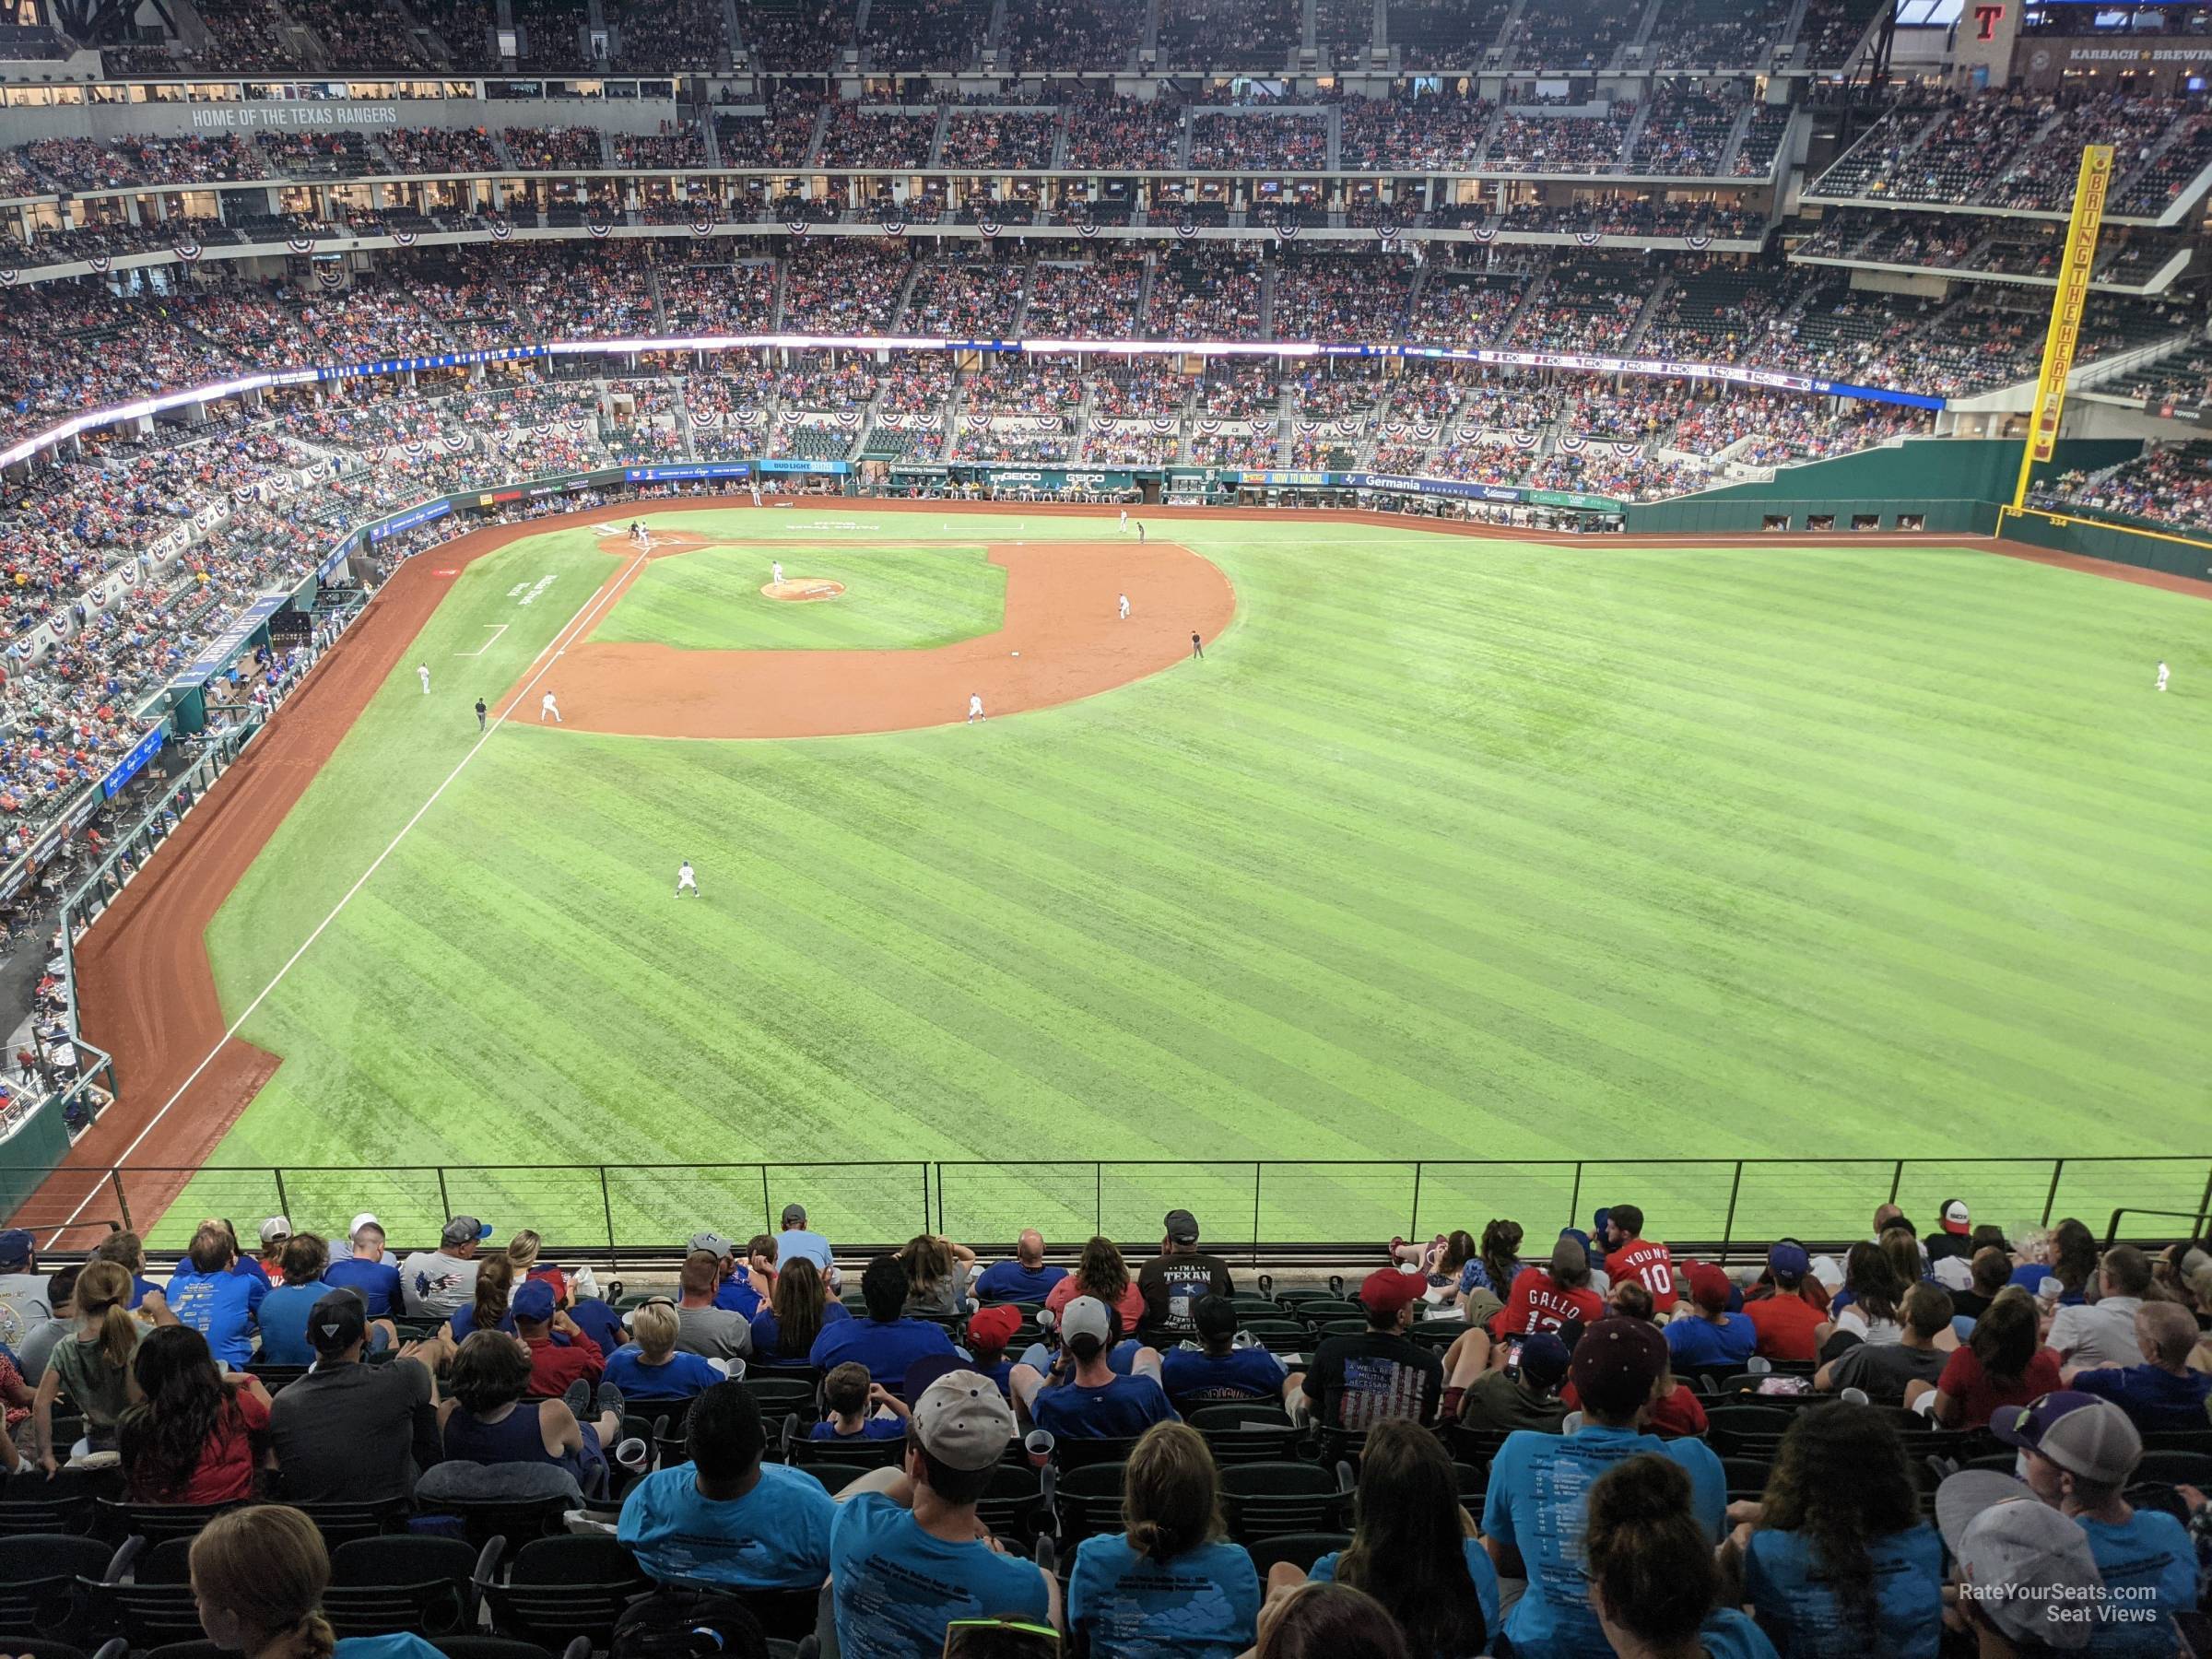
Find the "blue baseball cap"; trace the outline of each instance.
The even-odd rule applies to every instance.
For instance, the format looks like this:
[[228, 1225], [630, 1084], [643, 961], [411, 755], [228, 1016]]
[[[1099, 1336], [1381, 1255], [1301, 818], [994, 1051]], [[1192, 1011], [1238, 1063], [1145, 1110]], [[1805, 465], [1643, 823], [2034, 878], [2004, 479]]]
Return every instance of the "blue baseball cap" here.
[[511, 1312], [517, 1320], [536, 1323], [549, 1321], [555, 1312], [556, 1300], [551, 1286], [541, 1280], [533, 1279], [525, 1282], [514, 1290], [511, 1303]]
[[1786, 1240], [1776, 1242], [1769, 1251], [1768, 1265], [1772, 1272], [1781, 1277], [1801, 1278], [1810, 1271], [1810, 1257], [1806, 1249], [1794, 1241]]
[[12, 1229], [0, 1232], [0, 1269], [19, 1269], [31, 1260], [35, 1242], [32, 1233], [26, 1230]]

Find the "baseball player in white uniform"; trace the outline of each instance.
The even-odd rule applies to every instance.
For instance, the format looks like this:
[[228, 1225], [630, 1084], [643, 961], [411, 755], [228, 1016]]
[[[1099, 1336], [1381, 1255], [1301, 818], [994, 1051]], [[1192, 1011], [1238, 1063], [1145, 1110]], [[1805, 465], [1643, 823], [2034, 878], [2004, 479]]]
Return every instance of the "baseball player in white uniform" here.
[[967, 718], [969, 724], [986, 718], [982, 700], [980, 693], [971, 693], [970, 700]]
[[2156, 689], [2161, 693], [2168, 688], [2170, 675], [2169, 666], [2165, 661], [2161, 660], [2158, 663], [2156, 676]]
[[1123, 594], [1118, 596], [1118, 614], [1120, 619], [1128, 619], [1131, 613], [1130, 602], [1126, 594]]
[[780, 561], [771, 561], [771, 581], [776, 585], [782, 585], [784, 581], [783, 570]]
[[418, 670], [423, 694], [429, 695], [430, 688], [430, 672], [426, 664], [418, 665]]
[[675, 897], [681, 898], [688, 891], [696, 897], [699, 893], [692, 865], [686, 859], [679, 863], [675, 891]]
[[549, 717], [557, 724], [564, 724], [557, 705], [555, 694], [549, 690], [543, 696], [541, 702], [541, 724]]
[[1122, 509], [1119, 514], [1119, 532], [1124, 535], [1128, 532], [1129, 517], [1126, 509]]

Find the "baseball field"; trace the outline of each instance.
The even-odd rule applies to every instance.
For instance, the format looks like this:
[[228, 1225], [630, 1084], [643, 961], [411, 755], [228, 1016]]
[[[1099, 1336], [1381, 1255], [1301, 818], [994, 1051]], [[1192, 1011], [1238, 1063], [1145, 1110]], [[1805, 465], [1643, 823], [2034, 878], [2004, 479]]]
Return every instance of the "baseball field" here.
[[[703, 1224], [743, 1234], [794, 1196], [838, 1239], [901, 1240], [928, 1219], [958, 1237], [1156, 1235], [1162, 1207], [1185, 1204], [1218, 1239], [1364, 1239], [1522, 1218], [1535, 1235], [1566, 1218], [1581, 1158], [1580, 1207], [1634, 1198], [1662, 1237], [1749, 1235], [1853, 1236], [1900, 1159], [2071, 1159], [2053, 1196], [2050, 1163], [1915, 1166], [1899, 1195], [1918, 1215], [1961, 1193], [1983, 1221], [2198, 1205], [2206, 1169], [2131, 1160], [2212, 1149], [2211, 609], [2197, 598], [1958, 546], [1533, 544], [1318, 518], [1155, 518], [1141, 549], [1111, 513], [895, 512], [839, 502], [652, 512], [646, 555], [611, 525], [527, 524], [413, 559], [365, 624], [324, 672], [360, 682], [321, 752], [297, 759], [281, 823], [159, 903], [215, 905], [204, 946], [229, 1042], [220, 1053], [147, 986], [128, 900], [87, 942], [88, 1029], [123, 1061], [136, 1162], [288, 1167], [282, 1206], [266, 1173], [200, 1173], [154, 1231], [171, 1242], [208, 1212], [335, 1230], [364, 1207], [412, 1239], [447, 1206], [572, 1241], [669, 1241]], [[771, 560], [812, 594], [773, 596]], [[159, 1041], [168, 1071], [126, 1063]]]

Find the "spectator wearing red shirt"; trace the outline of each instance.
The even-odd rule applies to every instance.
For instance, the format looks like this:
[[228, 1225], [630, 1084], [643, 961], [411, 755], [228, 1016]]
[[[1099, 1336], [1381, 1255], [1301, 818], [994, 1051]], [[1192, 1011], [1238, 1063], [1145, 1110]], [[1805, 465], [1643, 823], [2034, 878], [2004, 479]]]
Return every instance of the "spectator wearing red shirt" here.
[[[2013, 1286], [2001, 1292], [1979, 1318], [1967, 1342], [1952, 1353], [1936, 1382], [1930, 1415], [1938, 1425], [1950, 1429], [1986, 1428], [1995, 1411], [2009, 1406], [2023, 1406], [2063, 1386], [2056, 1355], [2040, 1345], [2038, 1303], [2024, 1288]], [[1924, 1384], [1908, 1388], [1905, 1402], [1909, 1407], [1928, 1391]]]
[[[1695, 1391], [1674, 1375], [1670, 1366], [1655, 1382], [1645, 1423], [1651, 1431], [1665, 1439], [1704, 1438], [1710, 1423]], [[1631, 1279], [1614, 1283], [1606, 1296], [1607, 1316], [1653, 1323], [1654, 1305], [1651, 1293], [1641, 1282]], [[1571, 1382], [1562, 1392], [1562, 1401], [1570, 1410], [1581, 1409], [1580, 1396]]]
[[132, 1500], [149, 1503], [207, 1504], [243, 1500], [253, 1497], [254, 1478], [270, 1424], [269, 1399], [258, 1379], [227, 1375], [218, 1368], [205, 1336], [190, 1325], [158, 1326], [140, 1339], [132, 1368], [143, 1397], [126, 1408], [118, 1421], [118, 1446]]
[[1655, 1308], [1662, 1312], [1672, 1312], [1677, 1300], [1674, 1265], [1667, 1245], [1641, 1237], [1644, 1218], [1640, 1207], [1632, 1205], [1611, 1206], [1603, 1232], [1606, 1273], [1615, 1284], [1630, 1277], [1642, 1284], [1652, 1294]]
[[1494, 1363], [1504, 1364], [1504, 1339], [1542, 1331], [1559, 1333], [1570, 1324], [1586, 1326], [1604, 1315], [1605, 1302], [1592, 1288], [1588, 1253], [1580, 1235], [1569, 1231], [1560, 1233], [1547, 1267], [1524, 1267], [1514, 1278], [1503, 1310], [1492, 1318], [1488, 1328], [1473, 1326], [1453, 1343], [1445, 1357], [1446, 1384], [1442, 1406], [1447, 1418], [1455, 1415], [1464, 1391]]
[[1813, 1300], [1809, 1253], [1794, 1241], [1782, 1241], [1771, 1248], [1768, 1264], [1771, 1284], [1747, 1297], [1742, 1310], [1757, 1330], [1756, 1354], [1771, 1361], [1810, 1363], [1818, 1358], [1817, 1329], [1826, 1317], [1825, 1310]]
[[532, 1398], [559, 1398], [578, 1381], [595, 1385], [603, 1375], [604, 1355], [598, 1345], [563, 1311], [557, 1308], [551, 1286], [532, 1279], [517, 1287], [511, 1304], [516, 1333], [531, 1352], [531, 1376], [525, 1396]]

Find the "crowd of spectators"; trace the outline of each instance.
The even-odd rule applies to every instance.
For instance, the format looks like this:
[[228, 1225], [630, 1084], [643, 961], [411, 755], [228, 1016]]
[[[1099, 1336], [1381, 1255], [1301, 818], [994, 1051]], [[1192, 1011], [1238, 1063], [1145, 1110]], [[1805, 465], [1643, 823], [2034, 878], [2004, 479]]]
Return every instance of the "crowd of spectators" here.
[[1107, 253], [1081, 263], [1041, 258], [1034, 268], [1024, 332], [1030, 337], [1110, 338], [1132, 335], [1138, 325], [1147, 265], [1142, 253]]
[[758, 115], [718, 112], [715, 118], [717, 146], [722, 162], [726, 167], [793, 166], [805, 160], [813, 142], [823, 101], [818, 96], [784, 88]]
[[[1045, 1659], [1065, 1633], [1092, 1653], [1140, 1653], [1163, 1627], [1190, 1653], [1378, 1659], [1495, 1651], [1629, 1654], [1935, 1652], [1947, 1622], [1991, 1654], [2028, 1652], [2054, 1601], [2085, 1608], [2068, 1652], [2164, 1653], [2196, 1608], [2211, 1532], [2188, 1474], [2212, 1441], [2212, 1252], [2194, 1238], [2151, 1253], [2069, 1220], [2008, 1236], [1951, 1199], [1922, 1232], [1891, 1203], [1863, 1239], [1831, 1254], [1785, 1238], [1727, 1265], [1664, 1243], [1637, 1205], [1616, 1204], [1556, 1236], [1509, 1218], [1390, 1250], [1371, 1271], [1311, 1288], [1241, 1283], [1182, 1208], [1138, 1251], [1095, 1236], [1064, 1266], [1033, 1229], [1000, 1261], [929, 1233], [865, 1260], [843, 1258], [794, 1202], [776, 1233], [693, 1233], [672, 1286], [620, 1294], [594, 1269], [555, 1263], [536, 1233], [453, 1215], [431, 1239], [391, 1237], [369, 1212], [321, 1232], [270, 1216], [251, 1254], [229, 1222], [203, 1221], [174, 1268], [149, 1267], [136, 1234], [116, 1234], [85, 1265], [43, 1271], [29, 1232], [0, 1232], [0, 1290], [25, 1403], [7, 1464], [27, 1489], [157, 1506], [271, 1500], [192, 1523], [187, 1594], [211, 1641], [265, 1656], [292, 1630], [328, 1640], [320, 1605], [332, 1576], [314, 1505], [457, 1513], [456, 1500], [490, 1500], [597, 1536], [560, 1540], [575, 1602], [629, 1584], [639, 1595], [625, 1630], [663, 1618], [722, 1653], [765, 1653], [759, 1618], [810, 1633], [819, 1606], [845, 1654]], [[489, 1625], [506, 1634], [512, 1604], [488, 1557]], [[1065, 1576], [1013, 1543], [1049, 1535]]]
[[391, 127], [379, 131], [378, 142], [398, 170], [408, 172], [489, 172], [500, 171], [507, 165], [488, 133], [483, 127]]
[[935, 113], [913, 114], [896, 109], [877, 108], [846, 101], [832, 103], [819, 147], [818, 165], [830, 168], [887, 168], [915, 167], [926, 162], [938, 119]]
[[627, 4], [606, 6], [608, 20], [616, 26], [616, 63], [626, 70], [668, 72], [704, 67], [719, 69], [729, 61], [730, 52], [724, 6], [717, 0], [628, 0]]
[[707, 143], [703, 130], [695, 121], [662, 122], [660, 131], [652, 135], [616, 133], [609, 135], [617, 166], [628, 168], [653, 169], [697, 169], [708, 165]]
[[783, 324], [787, 330], [839, 334], [889, 332], [913, 266], [915, 252], [902, 244], [890, 248], [870, 243], [860, 247], [809, 242], [796, 245], [785, 258]]
[[1014, 337], [1030, 267], [1027, 262], [983, 253], [965, 254], [948, 251], [921, 261], [916, 268], [912, 295], [898, 326], [905, 333], [964, 339]]
[[1052, 162], [1059, 124], [1057, 113], [1048, 111], [954, 110], [947, 115], [939, 159], [939, 165], [999, 170], [1043, 169]]
[[1500, 115], [1477, 170], [1488, 172], [1600, 173], [1619, 171], [1635, 105], [1625, 101], [1611, 104], [1605, 115], [1536, 115], [1510, 111]]
[[1210, 111], [1198, 112], [1192, 123], [1189, 158], [1192, 168], [1213, 170], [1281, 169], [1290, 171], [1323, 171], [1328, 166], [1326, 120], [1310, 114], [1232, 113]]
[[1201, 244], [1161, 253], [1155, 270], [1146, 326], [1148, 338], [1240, 341], [1262, 338], [1263, 277], [1257, 255], [1220, 244]]
[[1147, 100], [1103, 94], [1068, 102], [1064, 112], [1066, 130], [1066, 164], [1071, 168], [1159, 171], [1180, 164], [1183, 108], [1162, 96]]
[[1347, 342], [1400, 337], [1404, 332], [1416, 270], [1407, 257], [1324, 251], [1319, 244], [1291, 249], [1277, 267], [1272, 305], [1273, 328], [1278, 337]]
[[505, 128], [500, 138], [515, 167], [526, 171], [577, 171], [603, 170], [607, 164], [602, 144], [601, 129], [590, 126], [571, 125], [541, 128]]
[[1143, 0], [1036, 0], [1031, 4], [1005, 8], [999, 47], [1015, 67], [1025, 70], [1120, 68], [1130, 61], [1142, 38], [1149, 6]]
[[1158, 19], [1158, 45], [1161, 67], [1171, 69], [1237, 68], [1280, 71], [1302, 35], [1302, 6], [1295, 0], [1185, 0], [1162, 9]]
[[2212, 441], [2197, 440], [2183, 443], [2152, 446], [2144, 456], [2092, 477], [2077, 472], [2064, 474], [2034, 491], [2035, 502], [2059, 512], [2113, 514], [2200, 532], [2212, 519]]
[[328, 53], [331, 67], [343, 70], [415, 69], [426, 61], [410, 27], [411, 19], [404, 6], [384, 4], [384, 0], [320, 0], [312, 13], [312, 25]]

